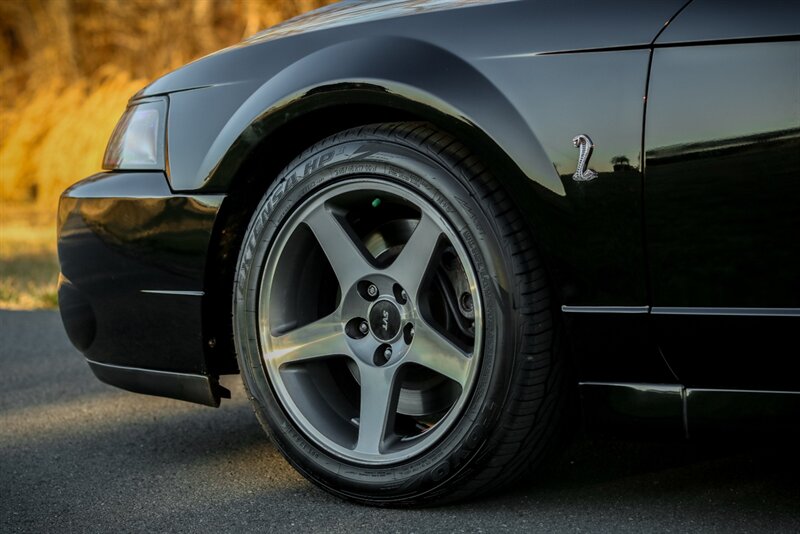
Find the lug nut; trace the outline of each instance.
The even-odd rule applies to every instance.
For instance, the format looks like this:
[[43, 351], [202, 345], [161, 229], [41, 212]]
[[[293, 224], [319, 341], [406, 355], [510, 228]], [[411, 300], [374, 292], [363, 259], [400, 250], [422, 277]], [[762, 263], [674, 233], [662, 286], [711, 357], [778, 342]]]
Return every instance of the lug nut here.
[[413, 340], [415, 333], [415, 329], [412, 323], [407, 323], [403, 330], [403, 336], [404, 342], [409, 346]]
[[373, 283], [368, 280], [360, 280], [357, 285], [357, 291], [360, 296], [364, 299], [368, 301], [374, 301], [379, 297], [380, 291], [377, 285]]
[[406, 291], [398, 284], [394, 284], [393, 289], [393, 293], [396, 300], [399, 304], [404, 305], [408, 302], [408, 295]]
[[373, 363], [377, 366], [381, 366], [386, 365], [390, 361], [392, 354], [392, 350], [390, 345], [386, 344], [382, 344], [376, 348], [373, 357]]
[[358, 317], [354, 317], [347, 322], [345, 326], [345, 334], [351, 338], [357, 340], [364, 338], [369, 332], [369, 323], [364, 318]]

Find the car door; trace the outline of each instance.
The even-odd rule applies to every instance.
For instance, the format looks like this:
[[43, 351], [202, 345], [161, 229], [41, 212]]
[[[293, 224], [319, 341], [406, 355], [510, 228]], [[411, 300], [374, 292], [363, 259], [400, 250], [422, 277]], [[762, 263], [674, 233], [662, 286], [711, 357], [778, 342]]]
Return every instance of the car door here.
[[651, 288], [652, 318], [662, 352], [681, 382], [691, 388], [716, 388], [800, 391], [800, 149], [800, 1], [731, 2], [727, 0], [693, 0], [659, 37], [653, 53], [646, 114], [645, 228]]

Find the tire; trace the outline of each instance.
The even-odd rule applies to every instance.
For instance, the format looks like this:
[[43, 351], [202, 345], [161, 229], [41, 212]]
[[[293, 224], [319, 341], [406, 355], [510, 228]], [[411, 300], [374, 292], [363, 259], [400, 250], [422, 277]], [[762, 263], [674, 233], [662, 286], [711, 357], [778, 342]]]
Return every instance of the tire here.
[[528, 228], [502, 186], [464, 145], [426, 123], [391, 123], [351, 129], [320, 141], [297, 157], [274, 181], [253, 215], [239, 255], [233, 293], [234, 340], [243, 381], [259, 421], [288, 461], [309, 480], [335, 495], [366, 504], [388, 506], [431, 505], [475, 495], [505, 485], [541, 464], [559, 436], [566, 393], [562, 360], [558, 353], [549, 289]]

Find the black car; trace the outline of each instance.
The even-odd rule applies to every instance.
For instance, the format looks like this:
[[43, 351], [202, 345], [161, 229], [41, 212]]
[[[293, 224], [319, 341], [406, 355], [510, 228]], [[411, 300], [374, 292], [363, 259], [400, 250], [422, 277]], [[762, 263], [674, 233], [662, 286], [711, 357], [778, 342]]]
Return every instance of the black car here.
[[531, 472], [547, 460], [579, 418], [590, 428], [680, 438], [796, 429], [800, 411], [800, 3], [792, 0], [620, 0], [615, 2], [544, 0], [390, 0], [342, 2], [294, 19], [166, 75], [135, 95], [108, 144], [103, 171], [66, 190], [59, 208], [60, 306], [66, 331], [100, 380], [130, 390], [216, 406], [231, 394], [218, 384], [219, 375], [240, 373], [259, 420], [292, 465], [319, 486], [340, 496], [371, 504], [412, 505], [446, 501], [490, 490]]

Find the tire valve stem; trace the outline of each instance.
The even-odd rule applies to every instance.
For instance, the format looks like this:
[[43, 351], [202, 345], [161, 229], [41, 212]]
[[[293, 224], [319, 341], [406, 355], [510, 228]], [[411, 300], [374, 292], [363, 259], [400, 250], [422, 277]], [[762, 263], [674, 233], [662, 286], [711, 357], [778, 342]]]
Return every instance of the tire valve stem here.
[[377, 208], [381, 203], [381, 199], [380, 198], [376, 198], [372, 200], [371, 204], [373, 208]]
[[359, 326], [359, 332], [364, 335], [366, 335], [369, 331], [369, 327], [367, 322], [366, 321], [362, 321]]

